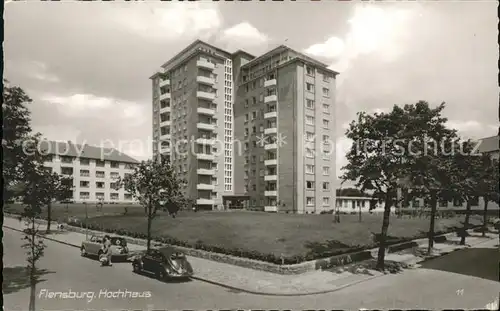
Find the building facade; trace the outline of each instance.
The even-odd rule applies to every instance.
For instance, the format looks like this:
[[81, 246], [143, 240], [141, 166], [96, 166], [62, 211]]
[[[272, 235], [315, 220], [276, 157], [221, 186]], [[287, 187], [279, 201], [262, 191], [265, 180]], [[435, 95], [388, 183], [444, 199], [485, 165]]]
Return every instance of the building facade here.
[[196, 41], [164, 64], [159, 72], [151, 77], [153, 84], [153, 158], [167, 157], [180, 176], [188, 182], [184, 191], [186, 196], [196, 202], [198, 208], [209, 210], [222, 207], [222, 197], [233, 193], [233, 99], [233, 72], [231, 54], [200, 41]]
[[284, 46], [280, 46], [257, 58], [243, 51], [237, 51], [232, 54], [200, 41], [196, 41], [162, 66], [160, 71], [151, 77], [153, 86], [153, 119], [154, 157], [167, 157], [177, 170], [188, 182], [185, 192], [189, 198], [196, 200], [198, 207], [204, 209], [221, 209], [225, 197], [247, 198], [245, 204], [247, 208], [272, 212], [315, 213], [334, 208], [335, 202], [335, 80], [337, 73], [328, 69], [326, 65]]
[[61, 175], [73, 178], [73, 201], [77, 203], [96, 203], [100, 202], [105, 203], [136, 203], [131, 194], [126, 192], [123, 188], [115, 190], [115, 182], [119, 177], [123, 178], [128, 174], [133, 172], [134, 166], [138, 164], [138, 161], [112, 148], [103, 148], [87, 145], [79, 145], [68, 142], [42, 141], [39, 148], [44, 152], [49, 155], [48, 160], [44, 164], [51, 172], [55, 172]]

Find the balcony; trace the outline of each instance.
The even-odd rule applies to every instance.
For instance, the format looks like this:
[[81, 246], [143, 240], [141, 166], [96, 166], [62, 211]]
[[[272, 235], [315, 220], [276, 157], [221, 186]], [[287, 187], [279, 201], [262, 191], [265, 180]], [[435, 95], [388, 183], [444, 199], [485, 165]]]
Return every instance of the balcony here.
[[214, 200], [210, 199], [197, 199], [196, 202], [197, 205], [212, 205], [214, 204]]
[[215, 64], [212, 63], [205, 60], [198, 60], [196, 64], [197, 66], [197, 67], [210, 70], [214, 70], [215, 68]]
[[197, 169], [197, 174], [200, 175], [209, 175], [211, 176], [215, 174], [215, 170], [211, 169]]
[[215, 185], [210, 184], [206, 184], [200, 183], [201, 184], [197, 184], [197, 190], [206, 190], [213, 191], [215, 189]]
[[215, 110], [207, 108], [203, 108], [199, 107], [197, 109], [198, 114], [212, 116], [216, 115], [215, 114]]
[[160, 138], [161, 141], [169, 141], [171, 139], [171, 135], [169, 134], [163, 134], [165, 135], [161, 135]]
[[204, 99], [204, 100], [213, 101], [215, 98], [215, 93], [208, 92], [202, 91], [197, 91], [197, 98]]
[[266, 175], [264, 178], [265, 181], [277, 181], [277, 176], [274, 172], [274, 175]]
[[171, 122], [169, 119], [168, 121], [164, 121], [160, 122], [160, 127], [169, 126], [171, 126]]
[[267, 119], [272, 118], [276, 118], [277, 116], [277, 111], [271, 111], [273, 112], [268, 112], [264, 114], [264, 118]]
[[265, 103], [276, 102], [277, 100], [277, 95], [270, 95], [265, 97], [264, 96], [264, 101]]
[[270, 160], [265, 160], [264, 162], [266, 166], [276, 166], [277, 164], [277, 159], [268, 159]]
[[159, 84], [160, 88], [166, 86], [170, 85], [170, 80], [168, 79], [164, 79], [166, 80], [160, 80]]
[[276, 125], [272, 125], [274, 126], [269, 128], [264, 129], [264, 134], [277, 134], [277, 130]]
[[215, 129], [215, 124], [211, 124], [198, 122], [197, 124], [197, 128], [203, 130], [214, 131]]
[[272, 196], [277, 196], [277, 190], [268, 190], [270, 191], [265, 191], [265, 196], [269, 196], [274, 197]]
[[160, 114], [168, 112], [171, 112], [171, 107], [169, 106], [165, 107], [161, 108], [160, 106], [160, 111], [159, 109]]
[[171, 94], [169, 93], [164, 93], [160, 95], [160, 101], [163, 100], [171, 99]]
[[277, 206], [275, 205], [271, 205], [273, 206], [265, 206], [264, 209], [265, 212], [277, 212]]
[[197, 76], [196, 80], [198, 83], [213, 86], [215, 83], [215, 79], [209, 77], [201, 76]]
[[196, 143], [202, 145], [212, 145], [216, 142], [215, 141], [214, 139], [201, 138], [198, 138], [197, 140], [196, 138]]
[[265, 81], [264, 86], [267, 87], [275, 86], [277, 82], [276, 79], [273, 79]]
[[200, 160], [213, 161], [215, 160], [215, 156], [212, 154], [211, 154], [200, 153], [196, 154], [197, 159]]
[[277, 149], [278, 147], [276, 143], [271, 143], [273, 144], [266, 144], [264, 147], [265, 150], [270, 150]]
[[161, 147], [160, 149], [160, 153], [169, 153], [171, 152], [171, 148], [169, 147]]

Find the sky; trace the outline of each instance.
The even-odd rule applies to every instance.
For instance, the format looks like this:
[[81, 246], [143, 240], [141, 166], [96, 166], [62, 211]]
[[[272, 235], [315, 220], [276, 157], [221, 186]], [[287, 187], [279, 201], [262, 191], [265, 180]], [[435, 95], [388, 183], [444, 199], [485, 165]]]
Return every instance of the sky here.
[[152, 146], [148, 142], [152, 135], [152, 86], [149, 78], [166, 61], [197, 38], [232, 52], [240, 48], [256, 56], [282, 44], [316, 58], [340, 73], [337, 80], [336, 104], [337, 114], [337, 175], [346, 163], [345, 154], [351, 142], [344, 137], [346, 127], [359, 111], [373, 112], [389, 110], [394, 106], [414, 103], [424, 99], [434, 106], [446, 101], [444, 116], [449, 119], [449, 124], [467, 138], [481, 138], [495, 135], [498, 131], [498, 84], [497, 3], [493, 1], [471, 1], [395, 2], [373, 3], [324, 1], [318, 2], [151, 2], [147, 1], [135, 3], [109, 2], [52, 3], [28, 2], [9, 2], [5, 7], [4, 77], [12, 84], [22, 87], [34, 101], [31, 107], [33, 128], [49, 139], [115, 147], [142, 161], [152, 156]]

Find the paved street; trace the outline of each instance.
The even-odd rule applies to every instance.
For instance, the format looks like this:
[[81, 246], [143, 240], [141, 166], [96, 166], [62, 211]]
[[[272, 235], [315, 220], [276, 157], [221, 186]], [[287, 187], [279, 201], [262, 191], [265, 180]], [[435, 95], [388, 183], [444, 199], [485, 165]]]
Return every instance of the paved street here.
[[[500, 290], [499, 282], [494, 281], [498, 259], [498, 249], [495, 249], [496, 241], [491, 240], [477, 247], [476, 253], [460, 257], [460, 251], [426, 263], [430, 269], [408, 270], [400, 274], [384, 276], [328, 294], [294, 297], [282, 297], [262, 296], [240, 293], [196, 280], [184, 283], [162, 283], [152, 278], [133, 274], [129, 263], [117, 263], [112, 267], [100, 267], [96, 261], [80, 257], [77, 249], [56, 242], [46, 241], [48, 248], [38, 267], [45, 270], [37, 287], [37, 297], [41, 290], [54, 291], [92, 292], [95, 296], [93, 300], [85, 299], [63, 299], [37, 298], [37, 310], [74, 309], [86, 310], [91, 309], [119, 310], [124, 309], [202, 309], [245, 308], [260, 309], [269, 308], [309, 309], [408, 308], [482, 308], [496, 299]], [[4, 300], [5, 310], [27, 310], [29, 293], [26, 277], [22, 275], [25, 257], [20, 233], [4, 228]], [[112, 298], [98, 297], [101, 290], [115, 291], [150, 292], [151, 298]], [[475, 273], [486, 278], [471, 277], [470, 264], [478, 267]], [[460, 269], [453, 273], [442, 270], [452, 265]], [[496, 250], [496, 259], [491, 258], [495, 254], [492, 250]]]

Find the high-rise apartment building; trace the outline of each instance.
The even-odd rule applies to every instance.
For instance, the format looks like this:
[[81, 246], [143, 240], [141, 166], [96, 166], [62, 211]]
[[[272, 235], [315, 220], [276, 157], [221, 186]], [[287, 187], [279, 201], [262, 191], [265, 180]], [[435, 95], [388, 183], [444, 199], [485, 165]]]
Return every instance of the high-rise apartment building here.
[[[337, 73], [328, 69], [326, 65], [285, 46], [280, 46], [257, 58], [243, 51], [238, 51], [232, 54], [197, 40], [161, 67], [161, 71], [151, 77], [153, 81], [153, 136], [156, 142], [153, 148], [155, 157], [166, 156], [188, 182], [186, 193], [190, 198], [195, 199], [200, 208], [211, 209], [221, 206], [226, 199], [243, 197], [247, 208], [272, 212], [317, 213], [335, 208], [336, 171], [335, 150], [335, 81]], [[188, 144], [191, 149], [185, 153]]]

